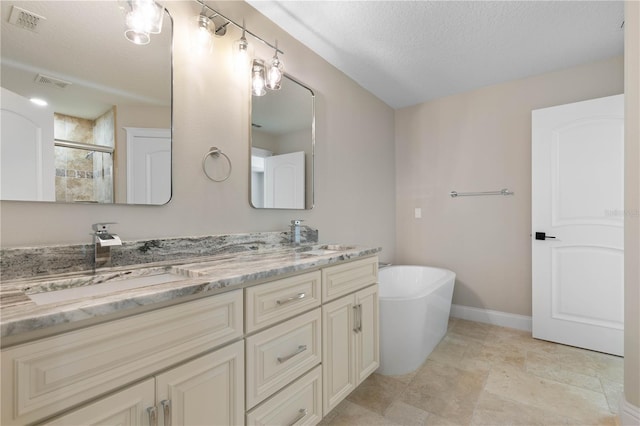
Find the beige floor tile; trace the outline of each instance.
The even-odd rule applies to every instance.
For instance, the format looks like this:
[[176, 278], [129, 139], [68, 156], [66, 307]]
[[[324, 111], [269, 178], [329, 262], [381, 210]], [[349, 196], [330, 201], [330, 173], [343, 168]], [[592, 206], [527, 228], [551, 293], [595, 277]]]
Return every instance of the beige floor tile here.
[[375, 373], [370, 376], [347, 397], [348, 400], [378, 414], [382, 415], [389, 406], [404, 390], [407, 386], [407, 384], [397, 380], [392, 377], [380, 375]]
[[448, 333], [452, 334], [466, 337], [473, 340], [479, 341], [483, 341], [487, 339], [490, 335], [492, 330], [495, 326], [490, 325], [482, 323], [458, 319], [449, 330]]
[[500, 364], [510, 365], [517, 368], [523, 369], [525, 365], [526, 351], [516, 345], [510, 344], [488, 343], [479, 347], [469, 348], [465, 353], [464, 358], [475, 361], [479, 365], [484, 365], [489, 368], [495, 365], [502, 365]]
[[565, 363], [570, 364], [577, 370], [587, 374], [621, 383], [623, 382], [623, 358], [616, 356], [563, 345], [557, 345], [557, 353], [559, 361]]
[[419, 368], [414, 371], [403, 375], [391, 375], [385, 376], [400, 382], [406, 385], [407, 384], [411, 382], [419, 370]]
[[327, 423], [325, 418], [322, 423], [323, 426], [384, 426], [393, 425], [393, 423], [389, 421], [382, 416], [349, 401], [343, 401], [338, 408], [336, 407], [337, 411]]
[[483, 392], [480, 397], [477, 405], [475, 409], [471, 423], [473, 425], [486, 425], [491, 426], [506, 425], [539, 426], [554, 425], [565, 425], [570, 423], [569, 419], [549, 412], [545, 409], [534, 407], [505, 399], [488, 392]]
[[460, 423], [451, 418], [442, 417], [432, 413], [429, 413], [426, 422], [426, 426], [465, 426], [469, 423]]
[[605, 379], [600, 379], [604, 393], [608, 403], [609, 407], [611, 413], [618, 413], [620, 401], [623, 396], [623, 384]]
[[387, 408], [384, 414], [385, 419], [397, 425], [410, 426], [421, 426], [426, 425], [429, 414], [425, 411], [400, 401], [395, 401]]
[[428, 360], [434, 361], [460, 369], [474, 372], [487, 373], [493, 365], [485, 359], [471, 357], [466, 355], [469, 353], [476, 353], [481, 352], [484, 346], [481, 342], [467, 338], [450, 334], [445, 337], [428, 357]]
[[547, 410], [549, 412], [562, 416], [579, 420], [587, 424], [598, 424], [600, 418], [610, 415], [608, 404], [603, 393], [593, 391], [538, 377], [509, 366], [498, 366], [491, 370], [484, 390], [513, 401]]
[[462, 370], [451, 366], [428, 360], [416, 375], [401, 397], [401, 401], [460, 424], [468, 424], [471, 419], [473, 409], [484, 384], [487, 374]]
[[618, 426], [616, 413], [622, 391], [623, 367], [622, 358], [534, 339], [529, 332], [488, 325], [457, 319], [450, 319], [448, 332], [426, 361], [417, 371], [401, 376], [386, 376], [374, 375], [368, 379], [322, 421], [321, 425], [436, 425], [440, 426], [497, 425], [567, 425], [574, 426], [597, 425]]
[[579, 370], [570, 365], [560, 362], [553, 357], [545, 356], [531, 351], [527, 356], [526, 363], [526, 372], [540, 377], [598, 392], [603, 390], [599, 379], [594, 376], [580, 373]]

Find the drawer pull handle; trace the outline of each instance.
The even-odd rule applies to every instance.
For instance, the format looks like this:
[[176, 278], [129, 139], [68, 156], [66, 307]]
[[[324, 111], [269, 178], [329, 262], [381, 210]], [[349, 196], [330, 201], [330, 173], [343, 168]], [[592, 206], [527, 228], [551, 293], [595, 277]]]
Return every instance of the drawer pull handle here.
[[163, 409], [164, 425], [165, 426], [170, 426], [172, 425], [171, 412], [171, 401], [169, 400], [164, 400], [160, 402]]
[[307, 409], [301, 409], [297, 412], [299, 413], [297, 417], [289, 424], [289, 426], [293, 426], [294, 425], [307, 416], [308, 412], [307, 413]]
[[149, 425], [152, 426], [158, 426], [157, 411], [156, 407], [154, 406], [152, 407], [147, 408], [147, 410], [149, 417]]
[[299, 345], [296, 351], [289, 355], [284, 357], [277, 357], [277, 361], [280, 363], [283, 363], [287, 361], [293, 357], [303, 352], [307, 349], [307, 345]]
[[300, 293], [295, 296], [290, 297], [286, 299], [276, 301], [276, 304], [280, 306], [283, 305], [290, 303], [295, 301], [304, 299], [307, 295], [304, 293]]

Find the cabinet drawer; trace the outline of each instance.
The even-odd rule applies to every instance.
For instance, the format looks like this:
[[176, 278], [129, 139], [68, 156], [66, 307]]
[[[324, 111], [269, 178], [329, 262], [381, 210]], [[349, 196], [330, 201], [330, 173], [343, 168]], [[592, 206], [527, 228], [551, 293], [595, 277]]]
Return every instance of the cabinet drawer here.
[[245, 289], [246, 317], [246, 332], [249, 333], [287, 319], [295, 315], [321, 305], [321, 298], [320, 292], [321, 286], [321, 274], [319, 270], [301, 275], [278, 280], [270, 283], [251, 287]]
[[361, 288], [368, 286], [377, 282], [378, 278], [378, 264], [376, 256], [330, 267], [322, 269], [322, 302], [325, 303], [332, 300], [355, 291]]
[[246, 403], [247, 408], [251, 408], [288, 384], [313, 367], [321, 362], [321, 310], [318, 308], [308, 313], [301, 315], [276, 326], [272, 327], [246, 339], [247, 372]]
[[322, 421], [322, 366], [317, 366], [311, 371], [247, 414], [247, 426], [287, 425], [314, 425]]
[[1, 352], [2, 392], [2, 415], [0, 423], [4, 425], [31, 423], [127, 384], [234, 339], [242, 336], [242, 291], [238, 290], [121, 319], [6, 349]]

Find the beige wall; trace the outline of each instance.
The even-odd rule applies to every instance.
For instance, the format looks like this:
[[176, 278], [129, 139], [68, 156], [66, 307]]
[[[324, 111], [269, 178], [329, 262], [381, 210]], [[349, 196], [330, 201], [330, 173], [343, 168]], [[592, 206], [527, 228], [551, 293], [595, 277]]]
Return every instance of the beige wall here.
[[626, 213], [625, 218], [625, 314], [624, 391], [626, 400], [636, 408], [636, 418], [640, 417], [640, 171], [640, 5], [638, 1], [626, 1], [625, 6], [625, 209]]
[[[396, 263], [432, 265], [449, 268], [457, 273], [454, 303], [462, 305], [531, 316], [531, 110], [540, 108], [622, 93], [623, 89], [623, 58], [617, 57], [606, 61], [497, 85], [402, 109], [396, 111], [396, 204], [397, 228]], [[506, 187], [516, 192], [510, 197], [470, 197], [453, 199], [448, 195], [452, 189], [459, 192], [499, 190]], [[414, 219], [414, 208], [422, 208], [422, 219]]]
[[[309, 85], [316, 93], [316, 208], [310, 211], [272, 210], [255, 210], [249, 206], [248, 84], [241, 84], [232, 70], [231, 45], [241, 34], [231, 29], [226, 37], [217, 39], [213, 54], [205, 58], [193, 58], [188, 53], [187, 21], [200, 11], [194, 1], [163, 1], [174, 19], [174, 116], [173, 199], [167, 206], [125, 206], [61, 205], [41, 203], [5, 202], [0, 203], [2, 247], [90, 242], [91, 223], [103, 221], [120, 223], [112, 228], [125, 240], [157, 237], [286, 230], [292, 218], [304, 219], [306, 224], [319, 229], [321, 241], [383, 246], [382, 260], [393, 260], [395, 243], [394, 150], [393, 110], [338, 71], [243, 2], [207, 2], [239, 22], [245, 17], [248, 29], [271, 41], [278, 40], [287, 72]], [[210, 182], [201, 171], [201, 159], [211, 146], [219, 146], [233, 161], [233, 173], [227, 182], [219, 183]], [[266, 59], [274, 55], [272, 51], [254, 43], [256, 54]]]

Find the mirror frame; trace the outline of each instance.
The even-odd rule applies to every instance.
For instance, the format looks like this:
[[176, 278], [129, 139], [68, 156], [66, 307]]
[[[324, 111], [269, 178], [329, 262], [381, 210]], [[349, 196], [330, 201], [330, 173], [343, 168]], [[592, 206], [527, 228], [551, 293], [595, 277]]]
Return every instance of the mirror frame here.
[[[175, 22], [168, 8], [163, 6], [164, 20], [168, 19], [170, 24], [168, 29], [170, 41], [169, 50], [169, 89], [170, 103], [169, 101], [170, 115], [169, 131], [171, 144], [170, 149], [170, 156], [171, 160], [169, 165], [170, 177], [169, 198], [164, 202], [160, 204], [142, 203], [113, 202], [109, 203], [98, 203], [90, 201], [71, 201], [43, 200], [28, 200], [0, 199], [0, 202], [16, 202], [39, 203], [73, 205], [124, 206], [145, 206], [158, 207], [167, 205], [173, 199], [174, 191], [174, 166], [173, 168], [174, 145], [175, 141], [174, 136], [174, 90], [175, 86], [174, 81], [174, 59], [175, 39], [174, 35], [175, 31]], [[126, 169], [126, 164], [120, 166]], [[115, 189], [115, 181], [114, 183], [114, 191]]]
[[[311, 182], [305, 182], [305, 205], [304, 209], [298, 209], [274, 207], [254, 207], [252, 200], [252, 168], [253, 128], [252, 122], [253, 110], [253, 96], [249, 90], [248, 136], [249, 144], [248, 154], [249, 164], [249, 182], [248, 201], [250, 206], [256, 210], [292, 210], [296, 211], [303, 210], [312, 210], [315, 206], [315, 167], [316, 119], [316, 95], [314, 90], [300, 80], [285, 72], [282, 78], [286, 78], [299, 85], [310, 92], [311, 98], [311, 170], [310, 174]], [[311, 195], [307, 194], [307, 191], [311, 191]]]

